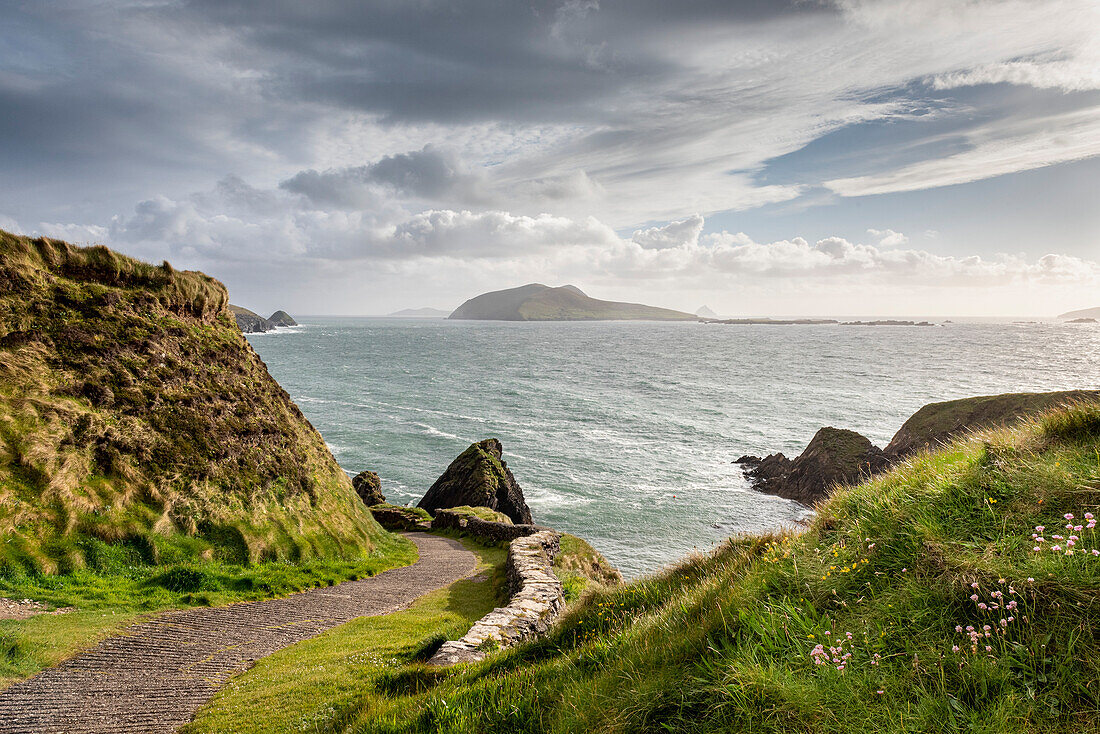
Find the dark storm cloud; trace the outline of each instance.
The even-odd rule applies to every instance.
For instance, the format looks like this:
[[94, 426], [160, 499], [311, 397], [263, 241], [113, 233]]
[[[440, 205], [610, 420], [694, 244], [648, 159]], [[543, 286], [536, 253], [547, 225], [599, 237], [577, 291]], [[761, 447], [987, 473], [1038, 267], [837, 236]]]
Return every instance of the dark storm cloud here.
[[253, 3], [206, 0], [189, 4], [178, 12], [234, 34], [278, 71], [267, 87], [271, 94], [376, 112], [394, 120], [468, 121], [475, 120], [591, 120], [601, 114], [602, 102], [634, 82], [651, 81], [676, 70], [676, 63], [646, 52], [646, 41], [695, 26], [758, 21], [796, 9], [802, 12], [821, 10], [817, 3], [785, 3], [760, 0], [671, 3], [658, 0], [609, 2], [569, 0], [446, 2], [357, 2], [353, 0], [324, 0], [306, 3], [284, 1], [268, 4], [259, 18]]
[[361, 208], [373, 198], [372, 187], [381, 187], [401, 196], [421, 200], [437, 200], [449, 196], [458, 201], [469, 201], [475, 199], [480, 177], [463, 170], [456, 157], [427, 145], [421, 150], [387, 156], [372, 164], [322, 172], [311, 170], [303, 171], [280, 183], [281, 189], [306, 196], [317, 205], [344, 208]]

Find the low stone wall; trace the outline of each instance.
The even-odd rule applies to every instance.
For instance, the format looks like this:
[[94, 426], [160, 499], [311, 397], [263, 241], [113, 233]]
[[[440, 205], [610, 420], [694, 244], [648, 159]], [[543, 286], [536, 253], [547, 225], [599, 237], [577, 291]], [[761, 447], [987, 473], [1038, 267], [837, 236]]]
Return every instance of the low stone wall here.
[[403, 531], [427, 529], [419, 524], [424, 521], [413, 513], [403, 511], [397, 508], [379, 508], [373, 507], [369, 509], [376, 521], [385, 529]]
[[507, 571], [512, 597], [507, 607], [495, 609], [476, 623], [462, 639], [445, 642], [430, 660], [428, 664], [442, 666], [482, 660], [490, 648], [510, 646], [546, 633], [565, 605], [562, 586], [552, 569], [552, 563], [560, 549], [560, 533], [545, 528], [533, 534], [511, 541], [506, 562]]
[[529, 536], [549, 529], [542, 526], [526, 524], [515, 525], [484, 520], [448, 510], [437, 510], [431, 525], [432, 529], [461, 529], [476, 537], [494, 542], [509, 542], [518, 538]]

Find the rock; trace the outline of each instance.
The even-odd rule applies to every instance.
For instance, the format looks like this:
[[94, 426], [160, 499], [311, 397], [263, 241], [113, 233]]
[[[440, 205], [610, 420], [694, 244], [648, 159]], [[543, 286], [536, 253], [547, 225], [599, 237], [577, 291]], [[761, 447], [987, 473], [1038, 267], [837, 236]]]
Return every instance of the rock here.
[[368, 507], [384, 503], [386, 500], [381, 490], [381, 482], [379, 477], [374, 471], [362, 471], [352, 479], [352, 486], [362, 500]]
[[763, 459], [753, 456], [743, 456], [734, 462], [742, 465], [744, 474], [750, 481], [755, 489], [774, 494], [780, 494], [768, 488], [773, 481], [780, 480], [788, 474], [791, 468], [791, 460], [781, 453], [768, 455]]
[[532, 524], [533, 520], [520, 487], [502, 457], [502, 446], [499, 440], [491, 438], [472, 445], [456, 458], [422, 498], [418, 506], [432, 513], [439, 509], [464, 506], [485, 507], [504, 513], [516, 524]]
[[233, 315], [238, 327], [242, 333], [263, 333], [269, 331], [274, 327], [269, 321], [258, 314], [242, 307], [231, 304], [227, 307]]
[[291, 327], [298, 326], [298, 323], [286, 312], [282, 310], [278, 310], [270, 316], [267, 320], [273, 327]]
[[737, 462], [745, 467], [745, 474], [753, 483], [755, 489], [797, 501], [807, 505], [813, 505], [825, 498], [834, 486], [853, 483], [878, 472], [887, 467], [889, 460], [884, 453], [863, 436], [851, 430], [824, 427], [817, 432], [805, 450], [793, 461], [781, 454], [774, 454], [764, 458], [742, 457]]

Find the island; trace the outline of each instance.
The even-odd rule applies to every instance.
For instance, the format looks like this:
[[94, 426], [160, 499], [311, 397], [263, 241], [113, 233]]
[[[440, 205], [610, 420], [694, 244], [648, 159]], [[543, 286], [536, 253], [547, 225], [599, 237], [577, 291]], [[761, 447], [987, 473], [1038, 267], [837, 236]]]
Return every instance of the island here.
[[1057, 318], [1061, 320], [1072, 321], [1079, 319], [1100, 319], [1100, 307], [1090, 308], [1067, 312], [1060, 314]]
[[467, 300], [450, 315], [449, 319], [470, 320], [536, 321], [584, 321], [607, 320], [671, 321], [697, 321], [698, 317], [690, 313], [639, 304], [598, 300], [590, 297], [573, 285], [551, 287], [536, 283], [515, 288], [486, 293]]
[[451, 312], [435, 308], [426, 307], [422, 308], [407, 308], [388, 314], [387, 317], [394, 318], [447, 318]]

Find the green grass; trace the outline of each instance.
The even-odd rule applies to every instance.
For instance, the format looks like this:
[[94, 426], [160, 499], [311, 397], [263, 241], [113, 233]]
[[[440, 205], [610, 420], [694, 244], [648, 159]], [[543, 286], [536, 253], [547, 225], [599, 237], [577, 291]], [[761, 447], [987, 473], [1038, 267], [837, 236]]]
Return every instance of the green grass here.
[[450, 587], [427, 594], [406, 611], [377, 617], [361, 618], [260, 660], [252, 669], [229, 682], [183, 731], [189, 734], [339, 730], [347, 713], [387, 705], [387, 691], [415, 689], [428, 683], [440, 674], [417, 663], [426, 660], [443, 639], [458, 639], [471, 625], [500, 602], [504, 584], [502, 572], [505, 551], [468, 542], [466, 546], [479, 555], [479, 577], [454, 583]]
[[[822, 506], [812, 526], [801, 534], [739, 537], [663, 573], [624, 586], [597, 589], [572, 607], [547, 638], [500, 653], [479, 664], [426, 677], [414, 666], [392, 673], [388, 681], [417, 681], [417, 686], [369, 683], [332, 714], [333, 730], [360, 732], [1031, 732], [1098, 731], [1100, 724], [1100, 559], [1087, 552], [1100, 547], [1100, 532], [1083, 528], [1075, 555], [1032, 550], [1034, 526], [1045, 525], [1044, 549], [1056, 544], [1067, 512], [1079, 519], [1100, 507], [1100, 405], [1066, 409], [1012, 429], [986, 433], [933, 454], [916, 455], [885, 476], [838, 493]], [[992, 628], [973, 648], [965, 627]], [[1011, 610], [978, 607], [1016, 602]], [[823, 652], [836, 659], [814, 664]]]
[[0, 620], [0, 688], [60, 662], [142, 616], [169, 609], [191, 606], [215, 606], [234, 602], [263, 599], [373, 575], [387, 569], [415, 562], [417, 554], [414, 544], [399, 536], [389, 536], [371, 556], [355, 560], [321, 559], [302, 563], [272, 562], [245, 567], [213, 561], [162, 565], [145, 564], [125, 546], [103, 544], [96, 554], [101, 560], [98, 569], [82, 569], [63, 575], [24, 574], [0, 576], [0, 596], [15, 599], [34, 599], [52, 608], [73, 607], [75, 611], [60, 615], [40, 615], [24, 620]]
[[432, 519], [432, 515], [422, 508], [388, 503], [380, 503], [371, 507], [370, 509], [380, 509], [395, 510], [401, 512], [414, 521], [426, 521], [430, 522]]
[[570, 534], [562, 534], [560, 541], [560, 550], [553, 563], [554, 572], [562, 582], [565, 599], [569, 603], [578, 600], [589, 587], [612, 586], [620, 584], [622, 580], [621, 573], [610, 564], [599, 552], [583, 539]]
[[457, 506], [442, 509], [469, 517], [475, 517], [481, 520], [491, 522], [496, 522], [510, 525], [514, 524], [510, 518], [505, 514], [491, 509], [487, 507]]
[[90, 540], [138, 546], [149, 563], [171, 562], [159, 557], [186, 554], [237, 564], [322, 559], [354, 560], [370, 553], [384, 535], [317, 433], [274, 380], [238, 330], [226, 308], [227, 295], [223, 284], [202, 274], [146, 264], [99, 247], [81, 248], [57, 241], [0, 234], [0, 573], [65, 573], [96, 564], [87, 551]]

